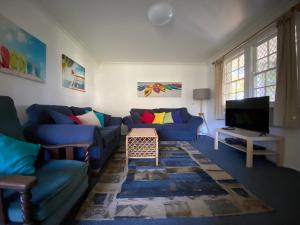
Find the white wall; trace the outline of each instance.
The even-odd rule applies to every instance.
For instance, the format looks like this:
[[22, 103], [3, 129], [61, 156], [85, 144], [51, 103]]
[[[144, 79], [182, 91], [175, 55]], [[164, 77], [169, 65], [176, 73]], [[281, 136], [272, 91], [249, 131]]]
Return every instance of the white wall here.
[[[189, 112], [196, 115], [200, 109], [200, 103], [193, 100], [192, 95], [193, 89], [198, 88], [207, 87], [208, 78], [207, 75], [207, 68], [206, 64], [199, 65], [191, 64], [145, 64], [124, 63], [120, 64], [102, 64], [99, 68], [97, 79], [96, 86], [101, 96], [97, 96], [101, 99], [101, 110], [116, 115], [123, 116], [128, 115], [131, 108], [146, 108], [169, 107], [188, 107]], [[150, 81], [171, 82], [182, 82], [182, 97], [137, 97], [137, 82], [152, 82]], [[203, 105], [204, 111], [206, 110], [205, 103]]]
[[[82, 106], [87, 106], [96, 105], [97, 101], [94, 97], [94, 83], [93, 81], [97, 67], [96, 63], [89, 55], [80, 44], [67, 33], [58, 26], [33, 2], [29, 0], [25, 1], [19, 0], [0, 0], [0, 13], [13, 22], [42, 41], [47, 45], [46, 79], [46, 83], [42, 84], [3, 73], [0, 73], [0, 95], [7, 95], [13, 98], [17, 106], [19, 117], [23, 123], [26, 119], [25, 110], [27, 106], [34, 103], [47, 104], [60, 104]], [[62, 87], [61, 70], [61, 54], [65, 54], [86, 68], [86, 93], [64, 88]]]

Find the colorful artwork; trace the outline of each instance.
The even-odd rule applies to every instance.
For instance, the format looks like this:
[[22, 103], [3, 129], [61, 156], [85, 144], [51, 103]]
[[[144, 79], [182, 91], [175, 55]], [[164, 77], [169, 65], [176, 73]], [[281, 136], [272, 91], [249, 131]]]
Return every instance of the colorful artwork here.
[[42, 42], [21, 28], [4, 17], [0, 15], [0, 71], [6, 73], [21, 77], [23, 78], [41, 82], [44, 82], [46, 78], [46, 45]]
[[179, 97], [181, 96], [182, 84], [183, 83], [177, 82], [138, 82], [137, 89], [139, 98], [140, 97]]
[[63, 87], [81, 91], [85, 91], [85, 68], [74, 61], [65, 55], [62, 55], [62, 71]]

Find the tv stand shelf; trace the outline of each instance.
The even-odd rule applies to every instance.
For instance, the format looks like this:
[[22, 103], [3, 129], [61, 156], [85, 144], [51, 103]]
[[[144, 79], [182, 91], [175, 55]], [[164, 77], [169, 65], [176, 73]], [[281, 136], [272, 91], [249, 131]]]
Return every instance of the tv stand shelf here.
[[[215, 150], [218, 150], [218, 143], [220, 142], [224, 144], [234, 148], [241, 151], [246, 152], [246, 167], [250, 167], [249, 168], [253, 167], [253, 155], [276, 155], [277, 157], [277, 163], [278, 167], [283, 165], [284, 143], [284, 139], [283, 137], [270, 134], [264, 135], [266, 136], [261, 136], [256, 132], [241, 129], [227, 130], [220, 128], [222, 129], [216, 129], [215, 134], [215, 142], [214, 146]], [[253, 147], [254, 142], [261, 142], [259, 141], [268, 142], [276, 142], [277, 147], [277, 151], [276, 152], [268, 149], [262, 150], [254, 150]], [[222, 134], [228, 136], [242, 139], [246, 141], [246, 147], [239, 145], [237, 145], [226, 143], [224, 139], [220, 138], [220, 134]]]

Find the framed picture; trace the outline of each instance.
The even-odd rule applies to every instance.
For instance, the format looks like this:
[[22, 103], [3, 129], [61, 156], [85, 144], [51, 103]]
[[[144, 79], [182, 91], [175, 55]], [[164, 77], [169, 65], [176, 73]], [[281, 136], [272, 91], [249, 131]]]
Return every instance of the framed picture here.
[[64, 87], [80, 91], [85, 91], [85, 68], [74, 61], [67, 56], [63, 54], [62, 57], [62, 83], [63, 87]]
[[138, 97], [181, 97], [182, 87], [182, 83], [180, 82], [139, 82], [138, 81], [137, 86]]
[[1, 15], [0, 16], [0, 70], [1, 72], [40, 82], [45, 82], [46, 76], [46, 45], [38, 39], [27, 32], [18, 26]]

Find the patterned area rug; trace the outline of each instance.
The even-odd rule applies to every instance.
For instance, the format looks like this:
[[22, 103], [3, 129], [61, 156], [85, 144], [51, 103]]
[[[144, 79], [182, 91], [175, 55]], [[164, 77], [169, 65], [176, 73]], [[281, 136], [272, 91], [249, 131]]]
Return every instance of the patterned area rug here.
[[128, 218], [146, 218], [144, 219], [179, 217], [201, 217], [235, 215], [268, 212], [273, 210], [258, 199], [227, 173], [215, 164], [205, 157], [196, 149], [187, 142], [160, 142], [159, 151], [159, 166], [155, 167], [155, 160], [151, 159], [134, 159], [129, 161], [128, 171], [125, 165], [125, 146], [122, 146], [115, 154], [102, 175], [99, 181], [94, 187], [77, 215], [77, 220], [112, 220]]

